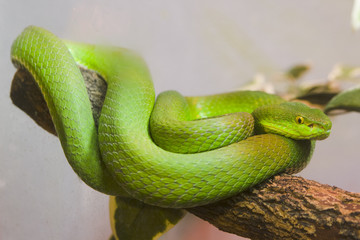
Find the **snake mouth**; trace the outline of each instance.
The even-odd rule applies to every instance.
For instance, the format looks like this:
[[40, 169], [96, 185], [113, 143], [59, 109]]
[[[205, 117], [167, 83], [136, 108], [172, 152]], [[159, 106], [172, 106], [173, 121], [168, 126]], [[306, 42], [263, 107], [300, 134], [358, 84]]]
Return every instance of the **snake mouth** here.
[[[320, 130], [320, 131], [316, 133], [318, 134], [314, 134], [314, 138], [312, 139], [317, 140], [323, 140], [330, 136], [331, 130], [331, 121], [330, 123], [318, 124], [316, 124]], [[312, 125], [314, 124], [309, 124]]]
[[323, 140], [327, 138], [330, 134], [330, 129], [326, 130], [322, 127], [320, 128], [324, 131], [319, 131], [315, 132], [314, 130], [315, 124], [311, 123], [312, 124], [307, 125], [310, 129], [309, 133], [305, 135], [301, 135], [300, 133], [296, 131], [292, 131], [285, 126], [276, 127], [274, 126], [266, 126], [266, 131], [264, 132], [272, 133], [287, 137], [296, 140]]
[[330, 129], [325, 131], [324, 132], [324, 133], [314, 138], [314, 140], [323, 140], [327, 138], [330, 134], [331, 130]]

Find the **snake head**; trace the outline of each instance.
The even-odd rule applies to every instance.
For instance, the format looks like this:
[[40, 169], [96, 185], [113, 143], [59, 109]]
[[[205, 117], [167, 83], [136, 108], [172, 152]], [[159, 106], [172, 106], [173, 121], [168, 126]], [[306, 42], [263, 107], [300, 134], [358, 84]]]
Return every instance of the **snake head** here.
[[326, 138], [329, 136], [332, 124], [328, 116], [324, 114], [321, 110], [308, 107], [304, 104], [297, 102], [285, 102], [280, 104], [263, 106], [256, 109], [252, 114], [255, 120], [255, 130], [256, 134], [268, 133], [272, 133], [285, 136], [297, 140], [303, 140], [307, 139], [312, 140], [321, 140]]

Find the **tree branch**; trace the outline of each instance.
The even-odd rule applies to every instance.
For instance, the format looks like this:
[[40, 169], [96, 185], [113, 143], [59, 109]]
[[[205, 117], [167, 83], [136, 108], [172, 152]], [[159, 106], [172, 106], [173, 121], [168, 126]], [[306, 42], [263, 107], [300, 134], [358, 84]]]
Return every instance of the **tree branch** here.
[[[294, 176], [281, 175], [270, 179], [237, 196], [210, 205], [186, 209], [190, 212], [209, 222], [224, 231], [253, 239], [360, 239], [360, 194], [348, 192], [344, 190]], [[30, 74], [24, 70], [19, 70], [14, 77], [10, 93], [13, 103], [25, 112], [47, 131], [55, 135], [56, 133], [48, 109], [39, 89]], [[96, 124], [100, 113], [106, 90], [106, 83], [96, 74], [90, 71], [82, 69], [83, 74], [92, 105], [94, 117]]]
[[188, 211], [211, 223], [222, 230], [253, 239], [360, 239], [360, 194], [351, 193], [338, 188], [322, 184], [299, 177], [284, 175], [280, 175], [266, 181], [247, 192], [222, 201], [215, 204], [193, 208]]

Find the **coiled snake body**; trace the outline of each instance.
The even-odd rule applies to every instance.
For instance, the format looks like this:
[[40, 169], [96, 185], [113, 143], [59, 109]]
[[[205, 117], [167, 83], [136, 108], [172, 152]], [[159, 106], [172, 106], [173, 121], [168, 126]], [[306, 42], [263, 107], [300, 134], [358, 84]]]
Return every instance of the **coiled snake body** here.
[[[173, 91], [161, 93], [154, 108], [155, 92], [147, 66], [141, 58], [127, 49], [97, 46], [63, 41], [47, 31], [31, 25], [14, 41], [11, 54], [15, 66], [26, 68], [35, 78], [43, 94], [48, 106], [58, 135], [68, 161], [81, 179], [96, 190], [113, 195], [128, 194], [146, 203], [164, 207], [180, 208], [189, 207], [210, 203], [236, 194], [280, 172], [298, 172], [309, 162], [314, 146], [314, 140], [326, 138], [330, 134], [331, 123], [328, 117], [319, 110], [309, 108], [300, 103], [285, 102], [279, 97], [258, 92], [239, 92], [203, 97], [186, 98]], [[107, 81], [108, 87], [100, 118], [98, 132], [95, 126], [85, 86], [77, 64], [83, 65], [99, 73]], [[251, 113], [237, 113], [245, 110]], [[244, 104], [240, 104], [239, 99], [243, 99]]]

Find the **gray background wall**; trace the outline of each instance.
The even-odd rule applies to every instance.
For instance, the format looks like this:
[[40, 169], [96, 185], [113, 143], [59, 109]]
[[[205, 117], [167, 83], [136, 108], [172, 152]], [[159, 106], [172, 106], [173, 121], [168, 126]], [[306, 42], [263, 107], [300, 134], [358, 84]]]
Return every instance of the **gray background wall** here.
[[[15, 37], [28, 25], [41, 26], [64, 38], [95, 43], [107, 43], [135, 49], [142, 54], [149, 64], [157, 92], [174, 89], [186, 95], [208, 94], [234, 90], [252, 78], [255, 73], [261, 72], [267, 75], [274, 75], [294, 64], [301, 62], [311, 63], [314, 68], [305, 80], [324, 79], [336, 62], [359, 66], [360, 34], [352, 31], [349, 23], [352, 1], [320, 0], [291, 1], [281, 0], [268, 0], [182, 1], [123, 1], [78, 0], [50, 1], [41, 0], [23, 1], [0, 0], [0, 107], [1, 111], [0, 138], [0, 239], [106, 239], [110, 234], [107, 197], [90, 189], [79, 180], [67, 163], [57, 139], [36, 126], [31, 119], [13, 105], [9, 98], [10, 82], [15, 71], [9, 59], [10, 46]], [[359, 176], [360, 168], [358, 152], [360, 129], [358, 125], [360, 114], [350, 114], [333, 119], [333, 130], [329, 139], [319, 142], [311, 164], [299, 175], [356, 192], [360, 191]], [[190, 215], [178, 228], [171, 231], [162, 239], [239, 239], [232, 235], [224, 235]]]

